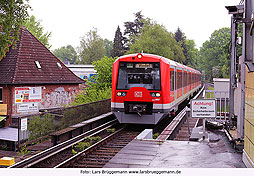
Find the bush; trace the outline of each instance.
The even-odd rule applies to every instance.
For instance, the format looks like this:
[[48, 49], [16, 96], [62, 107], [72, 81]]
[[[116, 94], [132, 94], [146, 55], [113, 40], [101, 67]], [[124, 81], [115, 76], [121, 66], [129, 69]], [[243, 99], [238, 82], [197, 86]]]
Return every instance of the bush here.
[[29, 120], [28, 123], [28, 131], [30, 132], [29, 136], [29, 140], [32, 140], [37, 138], [48, 134], [53, 131], [54, 131], [54, 125], [53, 121], [55, 117], [55, 116], [48, 113], [42, 116], [42, 119], [40, 116], [36, 116]]
[[87, 84], [88, 84], [88, 88], [83, 92], [79, 93], [74, 99], [73, 103], [71, 105], [73, 106], [101, 100], [111, 98], [112, 75], [113, 64], [116, 59], [111, 57], [109, 58], [105, 56], [104, 58], [101, 58], [101, 60], [95, 61], [91, 64], [93, 64], [97, 74], [98, 75], [94, 76], [91, 80], [93, 81], [88, 81]]
[[75, 96], [73, 103], [72, 101], [72, 106], [88, 103], [111, 98], [111, 88], [104, 87], [103, 89], [97, 89], [97, 87], [95, 86], [91, 87], [88, 87], [86, 91], [87, 92], [82, 92]]

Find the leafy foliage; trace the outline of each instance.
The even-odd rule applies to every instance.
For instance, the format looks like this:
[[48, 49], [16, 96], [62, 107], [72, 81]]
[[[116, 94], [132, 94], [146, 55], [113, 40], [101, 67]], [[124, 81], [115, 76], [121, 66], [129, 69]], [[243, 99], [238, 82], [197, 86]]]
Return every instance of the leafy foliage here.
[[115, 60], [116, 59], [111, 57], [109, 58], [105, 56], [106, 57], [101, 58], [101, 60], [95, 61], [93, 63], [95, 69], [97, 74], [95, 78], [94, 76], [93, 82], [88, 82], [88, 87], [85, 92], [82, 92], [75, 96], [74, 101], [73, 101], [72, 105], [77, 105], [92, 102], [110, 98], [111, 96], [112, 75], [113, 64]]
[[197, 63], [198, 49], [195, 48], [195, 44], [194, 40], [188, 40], [184, 33], [183, 33], [179, 27], [175, 33], [175, 39], [180, 45], [182, 49], [183, 54], [185, 58], [185, 61], [182, 63], [185, 65], [195, 68], [197, 67]]
[[13, 41], [17, 41], [19, 37], [19, 32], [20, 28], [24, 22], [28, 15], [27, 9], [31, 7], [27, 4], [28, 0], [0, 0], [0, 60], [4, 57], [9, 48], [9, 45], [13, 44]]
[[[75, 144], [75, 148], [79, 151], [77, 152], [80, 152], [91, 146], [92, 145], [88, 142], [80, 142], [76, 145]], [[75, 151], [75, 150], [74, 149], [74, 151]]]
[[35, 16], [32, 15], [30, 18], [27, 18], [24, 24], [25, 27], [45, 46], [49, 49], [51, 48], [51, 45], [49, 44], [49, 40], [51, 36], [52, 33], [51, 32], [47, 32], [43, 33], [44, 29], [41, 25], [41, 21], [40, 20], [36, 20]]
[[75, 50], [71, 45], [67, 45], [66, 47], [64, 46], [53, 51], [54, 55], [59, 59], [65, 63], [65, 62], [69, 62], [70, 64], [74, 64], [76, 62], [77, 58], [77, 54]]
[[106, 50], [106, 54], [104, 54], [108, 57], [112, 56], [111, 55], [111, 53], [113, 46], [113, 42], [108, 40], [109, 39], [104, 39], [104, 47]]
[[182, 63], [186, 60], [183, 54], [182, 50], [180, 46], [176, 41], [173, 34], [169, 32], [162, 26], [158, 24], [152, 24], [145, 27], [144, 27], [143, 31], [139, 37], [139, 39], [132, 45], [131, 45], [130, 49], [131, 50], [126, 53], [135, 53], [143, 51], [143, 52], [148, 53], [160, 55], [176, 61]]
[[88, 103], [110, 98], [111, 96], [111, 88], [106, 87], [103, 89], [97, 89], [96, 85], [91, 87], [88, 87], [86, 91], [81, 93], [77, 94], [72, 103], [72, 106], [77, 105]]
[[112, 83], [112, 76], [113, 64], [116, 59], [117, 58], [107, 57], [106, 56], [98, 60], [93, 62], [94, 68], [96, 71], [97, 75], [95, 80], [96, 84], [97, 87], [102, 88], [107, 87], [111, 87]]
[[107, 132], [111, 134], [115, 132], [115, 128], [110, 128], [106, 129]]
[[84, 140], [84, 141], [78, 143], [73, 147], [78, 151], [75, 151], [72, 147], [72, 151], [74, 155], [78, 153], [76, 152], [80, 152], [84, 150], [94, 144], [100, 141], [101, 139], [101, 137], [99, 136], [95, 136], [97, 137], [86, 137]]
[[178, 27], [176, 32], [175, 33], [175, 39], [180, 45], [182, 49], [183, 53], [184, 57], [185, 55], [185, 60], [183, 64], [186, 65], [188, 64], [187, 55], [188, 57], [188, 52], [185, 42], [186, 38], [185, 36], [179, 27]]
[[192, 40], [186, 39], [185, 42], [187, 51], [187, 55], [186, 60], [187, 60], [186, 65], [191, 67], [193, 68], [197, 68], [198, 53], [199, 53], [198, 49], [196, 47], [195, 49], [195, 44], [194, 40]]
[[30, 132], [29, 139], [30, 140], [35, 139], [42, 136], [46, 135], [50, 132], [53, 131], [53, 121], [55, 116], [50, 114], [44, 114], [42, 118], [39, 117], [41, 116], [36, 116], [34, 117], [28, 121], [28, 131]]
[[141, 33], [145, 23], [145, 21], [144, 17], [141, 13], [141, 11], [134, 13], [135, 18], [134, 22], [128, 21], [124, 23], [125, 30], [124, 31], [124, 37], [125, 35], [123, 42], [124, 40], [124, 46], [126, 51], [130, 49], [129, 48], [132, 44], [136, 43], [135, 42], [138, 38]]
[[91, 30], [81, 39], [80, 44], [79, 50], [80, 62], [78, 63], [83, 64], [90, 64], [94, 61], [98, 60], [103, 57], [104, 57], [106, 53], [106, 49], [104, 48], [104, 44], [103, 40], [97, 33], [97, 29], [92, 29], [94, 30]]
[[119, 26], [118, 26], [116, 31], [115, 34], [114, 42], [112, 51], [111, 52], [111, 56], [114, 57], [118, 57], [123, 55], [125, 51], [123, 41], [124, 43], [124, 38], [122, 34]]
[[[216, 30], [212, 33], [210, 38], [208, 41], [204, 42], [201, 48], [200, 47], [199, 59], [199, 63], [198, 61], [199, 67], [200, 69], [205, 71], [205, 79], [209, 81], [212, 81], [213, 76], [220, 77], [229, 77], [230, 52], [229, 48], [230, 44], [230, 28], [222, 28], [218, 30]], [[222, 69], [221, 73], [217, 70], [219, 70]]]
[[21, 157], [25, 155], [30, 153], [31, 151], [28, 150], [26, 145], [23, 145], [19, 152], [17, 152], [17, 154], [20, 158]]

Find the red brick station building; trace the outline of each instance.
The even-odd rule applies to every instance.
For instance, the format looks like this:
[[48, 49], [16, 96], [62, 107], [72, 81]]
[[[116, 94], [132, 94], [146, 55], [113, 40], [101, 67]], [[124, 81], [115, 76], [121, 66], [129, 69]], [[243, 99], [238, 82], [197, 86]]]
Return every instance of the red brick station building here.
[[39, 109], [52, 108], [59, 107], [70, 104], [73, 100], [74, 96], [80, 91], [79, 85], [85, 82], [75, 75], [36, 38], [24, 27], [21, 27], [19, 41], [17, 41], [15, 46], [10, 46], [9, 50], [0, 62], [0, 119], [1, 127], [7, 126], [11, 123], [11, 119], [22, 115], [40, 112]]

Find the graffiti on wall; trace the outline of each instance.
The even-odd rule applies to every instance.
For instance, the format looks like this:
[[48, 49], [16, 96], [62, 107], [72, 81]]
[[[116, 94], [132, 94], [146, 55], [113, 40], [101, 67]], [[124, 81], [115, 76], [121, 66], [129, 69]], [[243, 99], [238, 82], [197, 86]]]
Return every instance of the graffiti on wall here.
[[46, 92], [43, 99], [45, 100], [42, 103], [43, 108], [62, 107], [60, 106], [68, 105], [72, 102], [75, 95], [77, 91], [76, 88], [73, 87], [67, 88], [67, 90], [63, 87], [57, 87], [59, 88], [55, 88], [54, 91]]
[[[79, 85], [45, 85], [47, 86], [35, 87], [41, 90], [36, 94], [36, 90], [35, 89], [35, 93], [32, 93], [28, 92], [27, 87], [20, 87], [13, 89], [15, 93], [13, 97], [13, 112], [15, 112], [11, 115], [26, 114], [39, 112], [39, 109], [55, 108], [60, 107], [66, 106], [72, 103], [76, 94], [80, 91]], [[34, 87], [29, 88], [29, 91], [34, 89]]]

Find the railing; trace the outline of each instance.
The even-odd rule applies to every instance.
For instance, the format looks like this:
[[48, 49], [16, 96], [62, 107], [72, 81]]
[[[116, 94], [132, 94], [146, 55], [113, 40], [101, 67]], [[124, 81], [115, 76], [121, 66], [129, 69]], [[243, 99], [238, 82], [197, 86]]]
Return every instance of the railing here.
[[229, 91], [222, 91], [208, 90], [204, 90], [203, 94], [203, 98], [206, 99], [215, 99], [216, 101], [217, 107], [217, 116], [215, 120], [218, 121], [224, 122], [224, 121], [228, 120], [229, 112]]
[[[18, 128], [18, 144], [22, 141], [27, 140], [29, 136], [29, 135], [33, 132], [29, 131], [29, 127], [31, 120], [37, 117], [39, 117], [42, 122], [45, 117], [47, 117], [44, 115], [49, 115], [53, 116], [53, 119], [49, 119], [51, 127], [48, 130], [48, 134], [44, 134], [42, 135], [47, 135], [52, 132], [58, 130], [62, 129], [67, 127], [81, 122], [106, 113], [110, 112], [111, 103], [110, 99], [104, 99], [106, 100], [102, 100], [85, 104], [64, 108], [65, 107], [59, 108], [57, 108], [40, 110], [40, 112], [35, 114], [25, 115], [16, 117], [12, 123], [12, 126]], [[22, 120], [23, 120], [26, 119], [27, 121], [27, 127], [26, 129], [22, 129]], [[40, 137], [42, 136], [38, 136], [38, 138]]]

